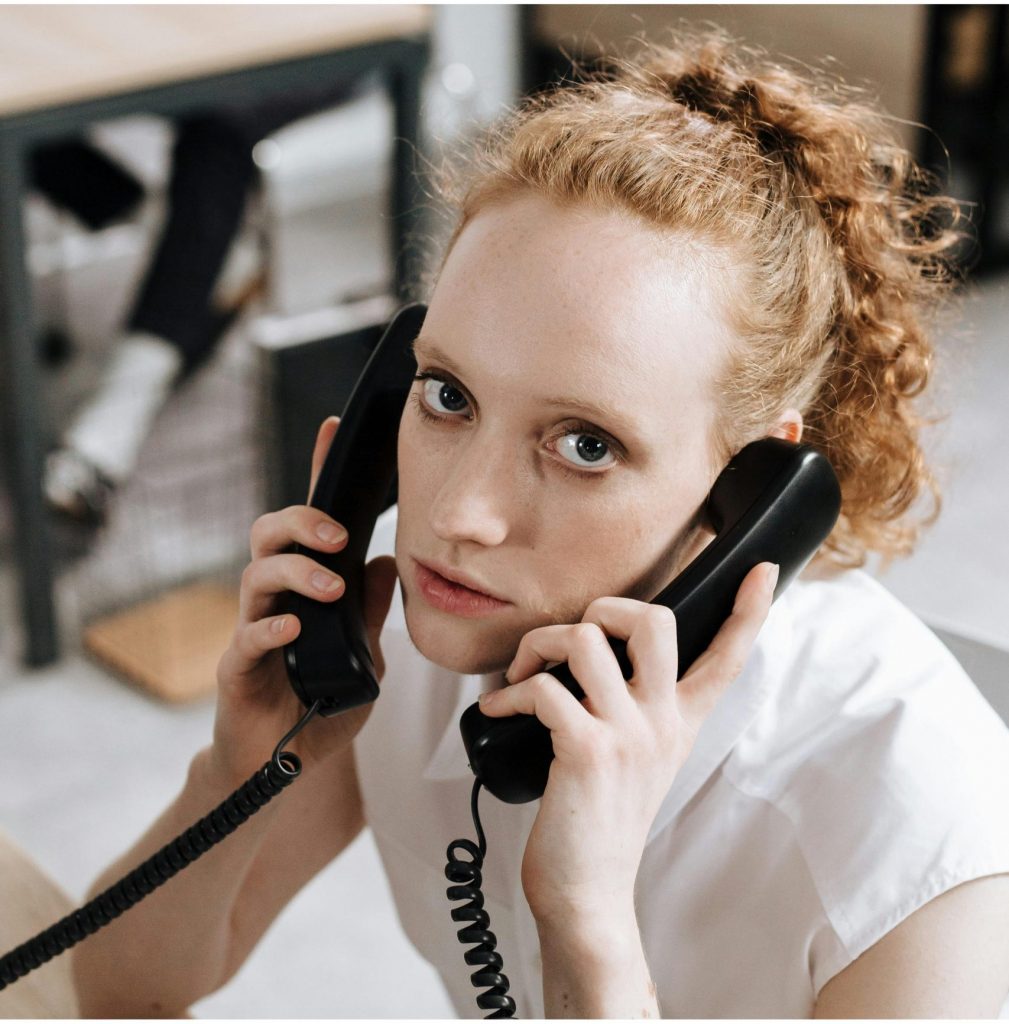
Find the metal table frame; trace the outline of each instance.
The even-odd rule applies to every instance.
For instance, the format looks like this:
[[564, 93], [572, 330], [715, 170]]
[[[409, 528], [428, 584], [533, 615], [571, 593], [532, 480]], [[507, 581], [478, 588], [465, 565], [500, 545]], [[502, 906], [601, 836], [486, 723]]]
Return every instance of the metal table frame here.
[[386, 86], [395, 111], [390, 223], [395, 260], [395, 289], [404, 299], [419, 258], [412, 243], [423, 195], [414, 161], [418, 147], [421, 82], [430, 47], [428, 35], [395, 38], [287, 60], [60, 105], [0, 116], [0, 385], [2, 389], [3, 463], [13, 507], [13, 548], [25, 635], [23, 661], [33, 667], [53, 662], [60, 654], [53, 590], [53, 570], [41, 485], [44, 454], [39, 401], [40, 375], [22, 214], [29, 152], [36, 144], [76, 133], [91, 122], [141, 113], [176, 116], [194, 107], [213, 107], [215, 101], [235, 104], [268, 98], [327, 78], [377, 72]]

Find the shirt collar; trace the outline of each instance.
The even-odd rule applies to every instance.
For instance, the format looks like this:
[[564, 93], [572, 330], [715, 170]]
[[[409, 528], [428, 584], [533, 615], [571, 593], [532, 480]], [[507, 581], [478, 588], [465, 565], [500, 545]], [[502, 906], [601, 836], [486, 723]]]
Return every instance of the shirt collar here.
[[479, 699], [481, 693], [499, 689], [504, 685], [504, 671], [479, 675], [463, 675], [459, 677], [456, 701], [448, 716], [446, 727], [432, 755], [422, 773], [422, 778], [429, 781], [445, 781], [472, 777], [458, 721], [466, 709]]
[[790, 599], [798, 589], [797, 581], [772, 606], [741, 673], [730, 685], [702, 725], [688, 758], [678, 773], [657, 814], [648, 836], [649, 842], [668, 826], [729, 755], [765, 703], [780, 672], [784, 653], [789, 649], [793, 630], [793, 616]]

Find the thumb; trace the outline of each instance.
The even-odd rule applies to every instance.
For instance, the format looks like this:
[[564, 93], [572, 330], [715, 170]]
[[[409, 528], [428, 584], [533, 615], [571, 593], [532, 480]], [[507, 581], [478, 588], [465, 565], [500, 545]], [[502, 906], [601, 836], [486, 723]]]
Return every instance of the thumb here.
[[364, 618], [370, 647], [378, 679], [382, 680], [385, 670], [385, 665], [379, 641], [379, 637], [390, 608], [398, 577], [394, 556], [377, 556], [365, 565], [364, 599]]

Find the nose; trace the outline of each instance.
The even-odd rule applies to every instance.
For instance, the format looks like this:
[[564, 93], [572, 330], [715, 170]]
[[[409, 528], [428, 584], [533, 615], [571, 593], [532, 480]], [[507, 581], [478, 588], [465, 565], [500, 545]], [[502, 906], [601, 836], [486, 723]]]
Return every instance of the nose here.
[[438, 489], [429, 511], [429, 522], [434, 533], [447, 544], [458, 544], [469, 540], [489, 548], [501, 544], [508, 534], [510, 519], [521, 496], [512, 454], [508, 453], [506, 445], [487, 434], [483, 440], [474, 436], [457, 449], [447, 475]]

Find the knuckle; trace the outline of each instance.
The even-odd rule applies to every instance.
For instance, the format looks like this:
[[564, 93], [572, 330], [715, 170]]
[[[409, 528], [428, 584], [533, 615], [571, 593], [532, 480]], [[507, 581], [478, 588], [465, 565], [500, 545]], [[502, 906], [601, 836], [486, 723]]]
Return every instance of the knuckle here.
[[258, 564], [255, 560], [246, 565], [241, 574], [241, 588], [245, 590], [254, 588], [258, 577]]
[[649, 604], [647, 614], [651, 621], [658, 627], [666, 629], [675, 627], [676, 623], [676, 617], [674, 612], [668, 606]]
[[234, 638], [233, 645], [238, 654], [244, 659], [249, 659], [259, 653], [253, 639], [253, 629], [251, 625], [237, 630]]
[[586, 609], [585, 615], [605, 613], [613, 604], [613, 599], [608, 596], [601, 596], [592, 600]]
[[534, 697], [540, 697], [546, 694], [550, 691], [553, 678], [546, 673], [541, 672], [530, 678], [529, 683], [530, 690]]
[[621, 749], [610, 732], [602, 730], [596, 730], [590, 731], [586, 728], [582, 733], [582, 738], [585, 744], [586, 760], [593, 765], [601, 765], [612, 764], [621, 757]]
[[257, 548], [264, 540], [266, 536], [270, 531], [275, 514], [274, 512], [268, 512], [260, 516], [254, 521], [250, 530], [250, 541], [253, 549]]
[[245, 632], [247, 653], [252, 657], [259, 657], [270, 649], [269, 638], [269, 619], [262, 619], [248, 626]]
[[591, 721], [583, 721], [581, 716], [577, 716], [566, 728], [569, 742], [573, 743], [580, 751], [579, 760], [591, 767], [600, 760], [598, 742]]
[[573, 637], [576, 643], [588, 645], [596, 645], [605, 638], [602, 629], [598, 624], [590, 622], [583, 622], [576, 624], [573, 628]]

